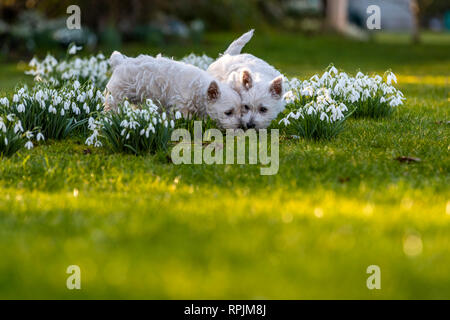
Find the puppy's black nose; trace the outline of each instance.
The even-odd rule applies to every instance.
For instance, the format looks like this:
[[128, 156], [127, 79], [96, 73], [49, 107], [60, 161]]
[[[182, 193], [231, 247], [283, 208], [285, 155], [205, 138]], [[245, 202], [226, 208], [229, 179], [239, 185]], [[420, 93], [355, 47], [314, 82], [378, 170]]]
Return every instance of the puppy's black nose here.
[[255, 123], [253, 122], [249, 122], [250, 123], [247, 123], [246, 127], [248, 128], [246, 129], [251, 129], [255, 128]]

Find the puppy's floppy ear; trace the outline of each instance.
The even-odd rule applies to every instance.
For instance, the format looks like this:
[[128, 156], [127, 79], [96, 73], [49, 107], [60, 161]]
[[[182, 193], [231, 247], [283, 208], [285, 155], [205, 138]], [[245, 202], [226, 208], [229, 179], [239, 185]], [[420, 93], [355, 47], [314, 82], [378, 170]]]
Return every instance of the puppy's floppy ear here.
[[250, 71], [246, 69], [247, 70], [243, 70], [241, 74], [241, 79], [243, 87], [247, 90], [248, 90], [253, 87], [253, 82], [252, 77]]
[[274, 99], [281, 99], [283, 91], [283, 76], [279, 76], [273, 80], [272, 81], [269, 88], [269, 91]]
[[213, 80], [210, 84], [207, 91], [207, 96], [208, 102], [212, 103], [218, 100], [220, 96], [220, 90], [218, 85], [216, 81]]

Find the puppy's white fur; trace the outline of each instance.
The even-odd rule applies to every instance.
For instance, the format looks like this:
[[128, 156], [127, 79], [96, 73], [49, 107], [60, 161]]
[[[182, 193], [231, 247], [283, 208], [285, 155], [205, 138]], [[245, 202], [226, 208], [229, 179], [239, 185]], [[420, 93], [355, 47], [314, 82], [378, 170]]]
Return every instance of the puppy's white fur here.
[[108, 93], [106, 110], [117, 110], [117, 104], [126, 98], [132, 102], [139, 102], [148, 98], [159, 101], [166, 106], [171, 106], [178, 110], [185, 116], [192, 114], [197, 114], [201, 116], [208, 114], [212, 119], [216, 120], [221, 127], [234, 129], [240, 127], [240, 112], [241, 100], [237, 92], [228, 85], [217, 81], [208, 73], [194, 66], [159, 56], [155, 57], [144, 55], [133, 58], [126, 57], [115, 51], [110, 58], [113, 73], [106, 87]]
[[253, 29], [243, 35], [232, 43], [222, 56], [210, 65], [207, 72], [222, 82], [230, 84], [241, 96], [242, 101], [241, 114], [242, 125], [246, 128], [267, 128], [271, 123], [283, 109], [285, 105], [283, 98], [283, 77], [280, 72], [266, 62], [250, 54], [240, 54], [242, 49], [253, 36]]

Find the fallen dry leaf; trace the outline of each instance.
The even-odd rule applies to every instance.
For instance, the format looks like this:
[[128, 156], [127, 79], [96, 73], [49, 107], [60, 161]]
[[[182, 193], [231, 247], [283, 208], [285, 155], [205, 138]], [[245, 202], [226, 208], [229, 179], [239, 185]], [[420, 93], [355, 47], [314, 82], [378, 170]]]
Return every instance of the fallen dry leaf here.
[[403, 163], [422, 162], [420, 158], [405, 156], [400, 156], [394, 159], [396, 160]]

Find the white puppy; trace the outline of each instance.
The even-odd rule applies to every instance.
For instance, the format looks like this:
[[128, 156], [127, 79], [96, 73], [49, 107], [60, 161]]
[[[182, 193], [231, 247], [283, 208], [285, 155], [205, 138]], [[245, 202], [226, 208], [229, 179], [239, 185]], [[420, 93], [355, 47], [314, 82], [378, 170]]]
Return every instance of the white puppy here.
[[251, 30], [232, 43], [222, 56], [210, 65], [207, 72], [220, 81], [230, 84], [241, 96], [242, 102], [241, 112], [242, 118], [242, 124], [244, 128], [267, 128], [270, 124], [284, 108], [285, 104], [283, 98], [283, 77], [280, 72], [266, 62], [250, 54], [239, 54], [245, 45], [253, 37], [253, 30]]
[[155, 57], [143, 55], [133, 58], [126, 57], [115, 51], [110, 58], [113, 73], [106, 87], [108, 95], [105, 110], [117, 110], [117, 104], [126, 99], [133, 103], [143, 101], [148, 98], [158, 101], [166, 106], [171, 106], [178, 110], [185, 116], [192, 114], [197, 114], [201, 116], [208, 114], [212, 119], [216, 120], [221, 127], [234, 129], [240, 127], [240, 112], [241, 100], [237, 92], [228, 85], [217, 81], [208, 73], [194, 66], [159, 56]]

